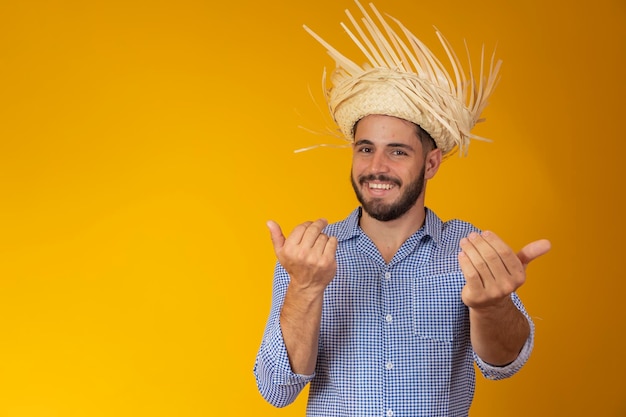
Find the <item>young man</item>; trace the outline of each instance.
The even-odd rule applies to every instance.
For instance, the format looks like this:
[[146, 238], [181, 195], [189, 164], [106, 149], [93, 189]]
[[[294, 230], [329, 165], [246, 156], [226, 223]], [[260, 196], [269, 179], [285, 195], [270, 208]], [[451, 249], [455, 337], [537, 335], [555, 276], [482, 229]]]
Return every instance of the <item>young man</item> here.
[[[254, 369], [260, 393], [275, 406], [289, 405], [309, 382], [308, 416], [467, 416], [474, 392], [474, 361], [487, 378], [500, 379], [513, 375], [526, 363], [533, 346], [533, 325], [515, 291], [525, 282], [525, 265], [550, 249], [549, 241], [534, 241], [516, 254], [497, 235], [458, 220], [443, 222], [424, 204], [426, 182], [436, 174], [444, 156], [456, 147], [466, 148], [469, 131], [480, 115], [488, 94], [466, 101], [459, 100], [446, 79], [447, 90], [435, 105], [431, 94], [441, 95], [439, 67], [420, 72], [430, 52], [401, 26], [415, 48], [412, 72], [397, 64], [404, 61], [388, 50], [377, 54], [388, 58], [383, 66], [371, 49], [372, 65], [360, 69], [315, 35], [328, 48], [340, 68], [328, 97], [330, 110], [345, 136], [353, 143], [351, 180], [360, 205], [346, 220], [330, 225], [324, 220], [302, 223], [286, 238], [276, 222], [267, 222], [278, 261], [274, 278], [272, 309]], [[384, 37], [362, 7], [370, 34], [380, 48]], [[388, 39], [407, 56], [398, 38], [374, 8]]]

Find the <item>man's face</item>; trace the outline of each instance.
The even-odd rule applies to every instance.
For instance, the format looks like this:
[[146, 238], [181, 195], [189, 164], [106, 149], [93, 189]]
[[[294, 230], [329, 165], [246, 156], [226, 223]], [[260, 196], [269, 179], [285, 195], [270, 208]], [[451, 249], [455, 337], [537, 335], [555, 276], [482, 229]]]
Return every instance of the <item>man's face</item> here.
[[351, 181], [358, 200], [367, 214], [378, 221], [390, 221], [399, 218], [412, 209], [423, 194], [425, 179], [425, 166], [422, 146], [417, 134], [415, 126], [411, 123], [391, 116], [369, 115], [360, 120], [357, 125], [353, 150], [353, 159]]

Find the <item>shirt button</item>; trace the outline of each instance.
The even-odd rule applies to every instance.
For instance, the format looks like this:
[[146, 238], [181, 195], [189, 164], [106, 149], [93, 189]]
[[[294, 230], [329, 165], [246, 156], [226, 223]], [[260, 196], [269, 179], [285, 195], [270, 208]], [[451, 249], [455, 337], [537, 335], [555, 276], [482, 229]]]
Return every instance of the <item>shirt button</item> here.
[[390, 272], [386, 272], [385, 275], [385, 279], [389, 280], [391, 278], [391, 274]]
[[386, 416], [391, 417], [392, 417], [394, 413], [393, 412], [390, 408], [388, 411], [387, 409]]
[[393, 363], [391, 362], [387, 362], [385, 366], [387, 370], [391, 370], [393, 367]]
[[389, 314], [385, 316], [386, 323], [387, 322], [389, 323], [392, 322], [392, 315]]

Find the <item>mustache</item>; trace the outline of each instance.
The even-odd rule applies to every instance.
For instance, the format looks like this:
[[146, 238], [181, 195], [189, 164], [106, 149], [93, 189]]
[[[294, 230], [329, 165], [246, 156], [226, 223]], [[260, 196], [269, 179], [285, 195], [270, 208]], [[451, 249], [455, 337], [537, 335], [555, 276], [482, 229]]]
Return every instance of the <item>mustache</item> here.
[[371, 175], [366, 175], [358, 177], [359, 184], [362, 185], [366, 182], [376, 181], [389, 182], [394, 184], [399, 187], [403, 184], [402, 183], [399, 179], [390, 177], [385, 175], [379, 175], [369, 174]]

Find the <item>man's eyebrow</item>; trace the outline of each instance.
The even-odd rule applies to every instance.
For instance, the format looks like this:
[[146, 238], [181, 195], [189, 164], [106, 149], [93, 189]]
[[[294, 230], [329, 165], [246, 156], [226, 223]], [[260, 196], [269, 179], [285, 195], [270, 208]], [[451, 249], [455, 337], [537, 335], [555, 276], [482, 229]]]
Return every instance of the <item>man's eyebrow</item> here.
[[[413, 151], [413, 147], [407, 144], [403, 143], [389, 143], [385, 145], [385, 147], [390, 148], [401, 148]], [[367, 139], [360, 139], [354, 143], [355, 146], [366, 145], [374, 145], [374, 144], [371, 140]]]
[[400, 148], [408, 150], [413, 151], [413, 147], [407, 144], [403, 143], [390, 143], [385, 146], [388, 148]]

